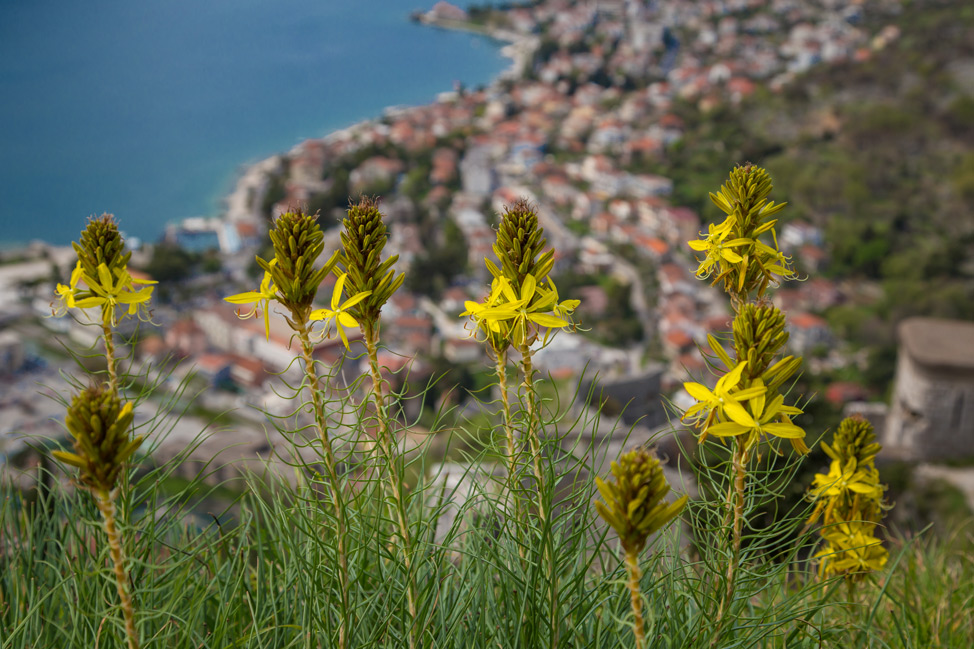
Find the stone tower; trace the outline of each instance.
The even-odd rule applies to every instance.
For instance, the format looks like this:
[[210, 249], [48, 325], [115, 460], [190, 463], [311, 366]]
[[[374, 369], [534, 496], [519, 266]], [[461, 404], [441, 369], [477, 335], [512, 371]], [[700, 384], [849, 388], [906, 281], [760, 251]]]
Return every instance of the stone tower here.
[[974, 457], [974, 323], [961, 321], [926, 318], [909, 318], [900, 324], [898, 332], [900, 343], [894, 390], [884, 443], [889, 450], [914, 459], [950, 459]]

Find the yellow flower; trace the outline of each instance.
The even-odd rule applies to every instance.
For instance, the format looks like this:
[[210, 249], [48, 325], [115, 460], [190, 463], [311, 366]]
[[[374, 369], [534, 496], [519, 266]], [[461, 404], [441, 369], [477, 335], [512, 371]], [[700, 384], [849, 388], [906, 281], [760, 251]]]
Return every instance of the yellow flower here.
[[57, 299], [52, 305], [52, 313], [56, 316], [60, 317], [70, 308], [75, 308], [75, 296], [78, 284], [81, 279], [83, 272], [80, 259], [71, 275], [68, 286], [58, 283], [56, 289]]
[[93, 295], [80, 299], [73, 299], [75, 307], [83, 309], [98, 306], [102, 307], [104, 321], [110, 321], [113, 326], [117, 325], [116, 312], [116, 307], [120, 305], [128, 305], [128, 315], [133, 315], [150, 299], [153, 289], [149, 287], [135, 290], [135, 284], [156, 284], [155, 280], [134, 280], [124, 267], [115, 270], [116, 277], [112, 278], [112, 273], [106, 264], [102, 263], [97, 266], [98, 278], [92, 278], [82, 272], [81, 278], [88, 286]]
[[724, 401], [723, 412], [731, 421], [712, 424], [704, 431], [720, 437], [738, 436], [747, 433], [746, 447], [750, 447], [758, 441], [762, 435], [771, 435], [787, 439], [802, 439], [805, 434], [804, 430], [793, 424], [788, 416], [802, 413], [801, 409], [783, 405], [783, 396], [779, 394], [769, 401], [762, 380], [756, 379], [753, 387], [761, 387], [761, 394], [748, 400], [750, 412], [736, 401]]
[[878, 481], [878, 471], [872, 467], [858, 468], [856, 458], [850, 458], [844, 464], [837, 460], [833, 460], [828, 474], [816, 474], [813, 485], [813, 494], [817, 497], [826, 497], [833, 498], [844, 496], [849, 491], [881, 501], [883, 494], [883, 490]]
[[[550, 293], [552, 297], [552, 303], [551, 310], [554, 316], [565, 321], [567, 326], [572, 326], [574, 329], [575, 324], [572, 315], [574, 311], [582, 302], [577, 299], [568, 299], [559, 302], [559, 296], [557, 288], [553, 280], [549, 277], [545, 286], [539, 285], [537, 289], [540, 295], [546, 296]], [[547, 328], [545, 334], [543, 344], [547, 344], [550, 336], [555, 329]]]
[[539, 290], [534, 276], [528, 273], [520, 288], [520, 295], [516, 294], [508, 282], [501, 282], [502, 295], [508, 300], [502, 305], [480, 311], [479, 316], [481, 320], [502, 322], [511, 321], [512, 342], [519, 346], [530, 343], [532, 326], [551, 328], [566, 327], [569, 323], [565, 320], [549, 313], [555, 306], [557, 295], [551, 291]]
[[845, 522], [830, 526], [821, 531], [828, 544], [815, 556], [822, 558], [820, 569], [823, 574], [842, 575], [849, 577], [862, 576], [866, 573], [882, 569], [888, 561], [888, 552], [874, 535], [875, 524], [863, 522]]
[[559, 296], [557, 288], [554, 281], [549, 277], [548, 279], [549, 291], [554, 294], [556, 302], [552, 309], [553, 313], [558, 317], [569, 320], [574, 311], [582, 302], [577, 299], [567, 299], [558, 303]]
[[492, 316], [488, 318], [482, 318], [483, 313], [496, 308], [502, 304], [503, 294], [506, 286], [509, 290], [509, 281], [504, 276], [495, 276], [492, 281], [490, 293], [483, 302], [465, 301], [466, 310], [459, 315], [463, 317], [469, 317], [474, 323], [477, 329], [483, 332], [485, 340], [497, 354], [505, 350], [510, 343], [510, 337], [511, 329], [509, 320], [502, 317]]
[[511, 292], [508, 280], [503, 277], [493, 277], [491, 292], [483, 302], [465, 301], [466, 310], [459, 315], [463, 317], [470, 317], [482, 328], [495, 332], [500, 332], [503, 318], [494, 317], [484, 318], [484, 313], [502, 305], [501, 299], [506, 291]]
[[[258, 308], [263, 312], [265, 324], [265, 336], [269, 340], [269, 306], [270, 300], [276, 300], [277, 288], [273, 283], [270, 273], [265, 271], [259, 290], [237, 294], [223, 298], [228, 302], [234, 304], [254, 304], [253, 308], [245, 313], [237, 312], [238, 317], [245, 319], [256, 316]], [[278, 260], [272, 259], [269, 264], [272, 269]]]
[[[547, 284], [539, 284], [535, 276], [531, 274], [526, 275], [518, 293], [507, 278], [498, 272], [493, 277], [490, 293], [483, 302], [465, 301], [466, 310], [459, 316], [471, 318], [485, 335], [489, 344], [497, 351], [501, 351], [509, 344], [522, 345], [533, 340], [534, 328], [544, 326], [546, 339], [553, 329], [565, 327], [571, 325], [571, 313], [580, 304], [580, 300], [565, 300], [560, 303], [556, 285], [549, 278]], [[489, 260], [485, 260], [489, 268], [497, 269]]]
[[735, 368], [719, 379], [713, 391], [700, 383], [692, 382], [684, 382], [684, 389], [693, 397], [697, 399], [697, 403], [686, 410], [682, 418], [683, 421], [697, 421], [704, 420], [704, 430], [700, 439], [701, 443], [706, 440], [707, 429], [713, 421], [715, 417], [724, 415], [724, 406], [728, 403], [736, 403], [757, 396], [765, 391], [763, 385], [735, 391], [740, 383], [743, 371], [747, 365], [747, 361], [742, 361]]
[[[828, 474], [815, 474], [811, 494], [818, 502], [808, 522], [816, 521], [820, 515], [824, 515], [825, 523], [833, 521], [833, 511], [839, 507], [839, 518], [848, 518], [853, 516], [861, 518], [870, 518], [870, 510], [878, 514], [878, 506], [882, 502], [884, 490], [880, 484], [878, 472], [870, 462], [859, 465], [855, 457], [851, 457], [844, 461], [838, 459], [832, 460]], [[858, 500], [849, 500], [857, 495], [862, 498]], [[851, 507], [852, 511], [844, 511]]]
[[701, 261], [695, 273], [697, 277], [704, 278], [712, 274], [716, 265], [722, 274], [729, 268], [731, 264], [741, 264], [745, 259], [731, 248], [738, 247], [754, 243], [753, 239], [743, 238], [736, 238], [729, 241], [725, 241], [731, 232], [731, 216], [721, 224], [717, 226], [710, 224], [707, 239], [690, 241], [687, 244], [694, 250], [707, 253], [705, 258]]
[[358, 321], [346, 311], [371, 295], [371, 291], [361, 292], [340, 304], [342, 293], [347, 276], [344, 272], [337, 279], [331, 299], [331, 308], [315, 310], [309, 316], [309, 320], [321, 320], [325, 321], [334, 320], [339, 334], [345, 346], [349, 349], [349, 342], [343, 327], [354, 327], [359, 325]]
[[771, 247], [761, 242], [755, 241], [755, 248], [758, 255], [758, 262], [761, 269], [769, 281], [774, 281], [774, 275], [789, 279], [796, 277], [796, 273], [789, 265], [791, 258], [783, 253], [775, 247]]

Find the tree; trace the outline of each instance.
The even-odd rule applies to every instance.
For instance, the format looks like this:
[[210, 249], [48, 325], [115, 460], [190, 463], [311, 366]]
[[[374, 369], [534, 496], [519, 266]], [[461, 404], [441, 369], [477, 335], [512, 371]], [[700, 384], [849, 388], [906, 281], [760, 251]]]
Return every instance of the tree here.
[[406, 285], [411, 291], [437, 299], [456, 277], [464, 273], [467, 269], [468, 253], [465, 237], [456, 224], [451, 219], [444, 222], [442, 234], [442, 243], [436, 243], [427, 249], [426, 253], [414, 259], [410, 272], [407, 276]]
[[191, 276], [199, 260], [199, 256], [189, 252], [174, 243], [162, 242], [153, 248], [152, 255], [144, 270], [155, 280], [165, 283], [181, 281]]

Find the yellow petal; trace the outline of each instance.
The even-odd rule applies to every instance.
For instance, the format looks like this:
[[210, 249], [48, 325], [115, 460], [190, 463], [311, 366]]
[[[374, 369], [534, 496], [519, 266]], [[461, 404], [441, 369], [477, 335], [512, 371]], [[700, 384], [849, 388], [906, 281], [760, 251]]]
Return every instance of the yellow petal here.
[[521, 287], [521, 299], [527, 304], [529, 305], [535, 293], [537, 285], [535, 277], [532, 274], [527, 274]]
[[372, 291], [365, 291], [359, 293], [353, 297], [347, 300], [342, 304], [341, 309], [344, 310], [349, 308], [359, 303], [371, 295]]
[[725, 247], [735, 247], [743, 245], [747, 245], [755, 243], [761, 246], [760, 242], [756, 242], [752, 239], [748, 238], [737, 238], [730, 241], [724, 242], [723, 245]]
[[103, 263], [100, 263], [97, 269], [101, 285], [108, 291], [112, 291], [114, 286], [111, 274], [107, 266]]
[[701, 411], [705, 409], [705, 404], [698, 402], [686, 410], [681, 418], [683, 421], [687, 420], [692, 419]]
[[83, 274], [81, 263], [82, 262], [78, 261], [75, 268], [72, 272], [70, 279], [70, 285], [72, 289], [76, 287]]
[[570, 299], [564, 301], [559, 304], [559, 308], [560, 308], [569, 313], [573, 312], [581, 303], [581, 301], [577, 299]]
[[694, 382], [686, 382], [684, 385], [684, 389], [693, 397], [699, 401], [705, 402], [710, 401], [716, 401], [716, 396], [711, 391], [701, 384]]
[[224, 298], [225, 301], [235, 304], [247, 304], [256, 302], [263, 298], [263, 297], [260, 293], [253, 291], [243, 293], [234, 295]]
[[751, 412], [753, 413], [755, 418], [760, 419], [765, 412], [766, 400], [766, 391], [748, 400], [751, 408]]
[[739, 362], [736, 367], [723, 377], [719, 382], [722, 388], [729, 390], [737, 386], [740, 382], [743, 371], [747, 365], [747, 361]]
[[711, 434], [719, 437], [736, 436], [741, 434], [747, 432], [748, 428], [744, 427], [732, 422], [725, 422], [721, 423], [713, 424], [706, 429], [706, 434]]
[[118, 302], [125, 304], [135, 304], [148, 301], [151, 297], [153, 289], [148, 287], [135, 292], [127, 292], [119, 294], [117, 297]]
[[337, 315], [336, 320], [339, 324], [348, 327], [354, 327], [358, 326], [358, 322], [353, 316], [346, 312], [339, 312]]
[[500, 277], [501, 290], [505, 298], [507, 298], [509, 302], [514, 303], [519, 301], [518, 296], [514, 292], [510, 284], [506, 278]]
[[347, 274], [343, 273], [338, 277], [332, 294], [331, 303], [332, 310], [338, 311], [340, 305], [342, 292]]
[[96, 297], [91, 297], [78, 300], [74, 300], [74, 306], [78, 308], [85, 309], [104, 304], [109, 300], [103, 297]]
[[528, 319], [544, 327], [555, 328], [568, 326], [567, 322], [554, 316], [543, 314], [529, 314]]
[[780, 423], [770, 423], [762, 426], [762, 430], [779, 437], [791, 439], [792, 438], [803, 438], [805, 434], [804, 430], [794, 424]]
[[723, 404], [723, 410], [725, 414], [737, 424], [749, 428], [753, 428], [757, 426], [756, 421], [751, 416], [739, 403], [732, 401], [728, 401]]

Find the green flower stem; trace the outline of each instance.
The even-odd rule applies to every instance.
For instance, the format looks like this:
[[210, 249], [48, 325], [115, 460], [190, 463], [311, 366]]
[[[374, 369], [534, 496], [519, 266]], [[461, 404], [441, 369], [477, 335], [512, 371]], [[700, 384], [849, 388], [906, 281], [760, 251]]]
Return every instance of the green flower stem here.
[[740, 313], [742, 306], [748, 303], [749, 296], [747, 292], [735, 292], [729, 294], [732, 310], [735, 315]]
[[[541, 468], [541, 454], [540, 443], [535, 426], [535, 422], [539, 415], [536, 389], [534, 382], [534, 373], [531, 349], [525, 342], [520, 348], [526, 396], [527, 423], [526, 430], [532, 456], [533, 471], [537, 482], [537, 490], [539, 494], [545, 494], [543, 474]], [[553, 554], [551, 530], [545, 531], [549, 524], [548, 513], [543, 500], [539, 499], [537, 505], [544, 543], [543, 557], [549, 571], [550, 593], [550, 647], [558, 647], [559, 626], [557, 612], [558, 589], [555, 558]]]
[[93, 490], [97, 506], [102, 516], [106, 533], [108, 537], [111, 557], [113, 561], [117, 592], [119, 596], [125, 622], [128, 649], [139, 649], [140, 644], [135, 622], [134, 608], [132, 599], [129, 589], [129, 577], [125, 565], [125, 557], [123, 546], [122, 536], [116, 525], [116, 510], [113, 493], [103, 489]]
[[644, 622], [642, 612], [642, 599], [640, 585], [640, 581], [642, 574], [638, 559], [638, 553], [634, 552], [627, 552], [625, 556], [625, 561], [628, 577], [627, 586], [629, 590], [631, 599], [631, 605], [633, 613], [633, 628], [635, 639], [635, 645], [636, 649], [643, 649], [645, 645], [645, 639]]
[[[526, 391], [526, 411], [527, 417], [526, 432], [531, 450], [534, 475], [538, 483], [538, 493], [544, 493], [542, 486], [544, 481], [540, 463], [540, 442], [535, 431], [535, 422], [537, 415], [537, 399], [533, 376], [534, 374], [532, 358], [532, 353], [528, 344], [523, 344], [520, 349], [522, 357], [522, 369], [524, 377], [524, 384]], [[540, 519], [544, 525], [546, 521], [546, 513], [544, 503], [538, 502]]]
[[393, 453], [391, 435], [386, 415], [385, 400], [382, 390], [382, 379], [379, 366], [377, 350], [378, 330], [368, 322], [363, 327], [372, 380], [378, 430], [377, 437], [378, 446], [389, 468], [387, 473], [389, 494], [391, 505], [398, 523], [400, 539], [403, 547], [403, 560], [407, 574], [407, 606], [410, 617], [409, 632], [409, 648], [413, 649], [417, 648], [417, 614], [415, 580], [412, 567], [412, 544], [406, 514], [406, 509], [401, 487], [402, 483], [402, 473], [398, 458]]
[[117, 364], [115, 348], [113, 338], [113, 332], [108, 320], [103, 319], [102, 327], [103, 329], [103, 336], [107, 369], [109, 377], [109, 385], [116, 398], [119, 394], [119, 387], [117, 371]]
[[320, 382], [312, 354], [314, 347], [309, 334], [307, 324], [304, 320], [299, 320], [297, 331], [301, 343], [302, 353], [305, 364], [305, 376], [312, 400], [316, 428], [325, 452], [325, 463], [332, 492], [332, 500], [337, 527], [337, 549], [339, 561], [339, 585], [342, 603], [342, 618], [339, 625], [339, 648], [343, 649], [347, 648], [347, 633], [349, 608], [348, 597], [348, 562], [345, 541], [347, 533], [347, 524], [341, 485], [337, 472], [337, 464], [333, 448], [328, 434], [320, 391]]
[[516, 475], [516, 444], [511, 419], [511, 410], [508, 392], [507, 373], [507, 352], [496, 353], [496, 362], [495, 366], [502, 407], [503, 422], [507, 445], [508, 473], [512, 481]]
[[745, 495], [747, 471], [747, 465], [749, 456], [743, 436], [737, 436], [735, 440], [735, 448], [732, 465], [733, 477], [733, 489], [729, 496], [733, 514], [732, 533], [732, 556], [727, 569], [725, 591], [717, 613], [716, 620], [718, 635], [725, 615], [731, 604], [736, 584], [737, 568], [740, 561], [740, 555], [745, 504]]
[[[508, 393], [507, 370], [508, 355], [506, 350], [499, 352], [495, 350], [496, 360], [496, 372], [501, 401], [503, 421], [507, 446], [507, 490], [509, 498], [513, 499], [514, 519], [520, 524], [520, 493], [518, 487], [517, 447], [512, 422], [510, 401]], [[524, 551], [523, 547], [519, 545], [519, 550], [522, 560]]]
[[[106, 364], [109, 377], [109, 386], [114, 396], [119, 397], [120, 391], [117, 368], [118, 362], [117, 362], [113, 330], [110, 324], [110, 317], [107, 316], [103, 318], [102, 326], [103, 330], [103, 338], [105, 349]], [[127, 471], [123, 469], [123, 475], [117, 488], [121, 495], [121, 501], [123, 504], [128, 502], [129, 490]]]

